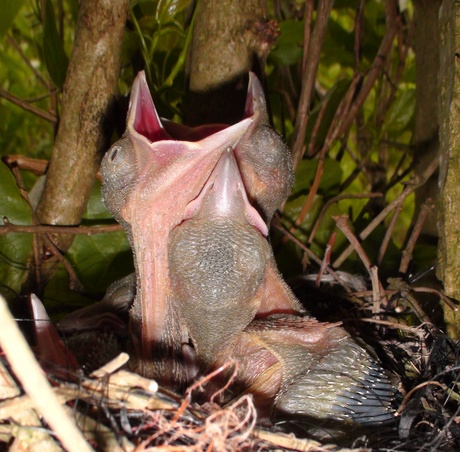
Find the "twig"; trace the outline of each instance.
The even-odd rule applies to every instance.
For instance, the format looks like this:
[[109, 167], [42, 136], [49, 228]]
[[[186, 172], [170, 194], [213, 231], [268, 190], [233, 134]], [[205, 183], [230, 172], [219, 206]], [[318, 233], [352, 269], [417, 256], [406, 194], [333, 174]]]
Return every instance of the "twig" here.
[[0, 226], [0, 236], [11, 233], [23, 233], [46, 234], [72, 234], [89, 235], [122, 231], [122, 227], [118, 224], [91, 226], [66, 226], [44, 225], [36, 225], [38, 226], [30, 225], [29, 226], [23, 225], [17, 225], [10, 223], [7, 217], [3, 217], [4, 225]]
[[335, 243], [336, 235], [335, 231], [334, 231], [331, 236], [325, 250], [324, 256], [316, 279], [315, 286], [316, 288], [320, 287], [321, 281], [322, 278], [324, 273], [330, 264], [330, 260], [333, 247], [334, 243]]
[[26, 391], [43, 417], [51, 427], [67, 450], [71, 452], [88, 452], [92, 450], [76, 426], [74, 421], [69, 417], [57, 399], [53, 391], [31, 351], [26, 341], [9, 311], [5, 299], [0, 295], [0, 344], [16, 376], [21, 382]]
[[412, 287], [412, 291], [414, 292], [421, 293], [428, 293], [436, 295], [451, 309], [456, 312], [458, 311], [458, 307], [454, 305], [449, 297], [440, 291], [432, 288], [422, 287]]
[[301, 248], [308, 256], [310, 258], [316, 263], [320, 266], [321, 266], [321, 259], [317, 256], [289, 231], [287, 230], [282, 226], [276, 222], [272, 222], [272, 226], [276, 228], [278, 230], [286, 237], [291, 241]]
[[[113, 452], [130, 452], [135, 450], [135, 446], [124, 436], [120, 435], [113, 431], [108, 427], [97, 421], [89, 416], [77, 411], [75, 415], [77, 424], [85, 433], [89, 440], [96, 442], [100, 449], [103, 450]], [[65, 407], [66, 410], [70, 415], [72, 412], [71, 408]]]
[[313, 19], [314, 1], [312, 0], [307, 0], [305, 5], [304, 22], [305, 23], [304, 30], [304, 38], [303, 45], [304, 49], [302, 61], [302, 72], [304, 75], [307, 69], [307, 65], [309, 54], [307, 51], [309, 48], [311, 36], [311, 29], [313, 22], [312, 17]]
[[372, 283], [373, 293], [373, 299], [374, 303], [373, 308], [373, 313], [377, 313], [380, 308], [380, 304], [382, 300], [387, 304], [387, 301], [384, 289], [378, 278], [377, 267], [371, 265], [370, 260], [356, 237], [352, 231], [348, 223], [348, 217], [345, 215], [333, 216], [334, 221], [336, 222], [337, 226], [344, 234], [350, 242], [352, 247], [356, 251], [369, 274]]
[[5, 155], [2, 159], [10, 168], [15, 165], [21, 169], [31, 171], [37, 175], [41, 175], [45, 174], [49, 163], [49, 160], [31, 158], [18, 154], [12, 154], [10, 155]]
[[[308, 42], [308, 48], [304, 45], [304, 52], [309, 56], [303, 62], [302, 88], [298, 107], [298, 111], [295, 123], [295, 128], [291, 145], [294, 167], [296, 168], [302, 158], [306, 133], [306, 128], [309, 116], [310, 103], [312, 97], [321, 50], [325, 34], [329, 16], [333, 4], [333, 0], [325, 0], [318, 2], [316, 18], [314, 29]], [[310, 27], [310, 23], [306, 21], [304, 27]], [[306, 30], [304, 34], [308, 36], [310, 30]]]
[[441, 387], [442, 389], [446, 389], [445, 385], [439, 382], [435, 381], [426, 381], [422, 383], [413, 388], [406, 394], [404, 398], [396, 412], [396, 415], [400, 415], [405, 406], [412, 395], [414, 393], [420, 389], [429, 385], [433, 385]]
[[330, 127], [318, 157], [318, 163], [314, 179], [312, 183], [306, 200], [290, 232], [292, 232], [301, 225], [309, 211], [319, 188], [323, 173], [326, 155], [330, 147], [337, 137], [340, 127], [341, 118], [346, 110], [348, 110], [349, 106], [353, 99], [353, 96], [358, 79], [356, 77], [350, 85], [346, 94], [340, 103], [333, 121]]
[[19, 54], [23, 60], [29, 68], [35, 75], [37, 79], [44, 87], [48, 89], [48, 85], [41, 75], [34, 66], [29, 59], [24, 53], [21, 48], [11, 35], [8, 35], [7, 38], [8, 42], [12, 45]]
[[396, 206], [396, 208], [392, 218], [388, 227], [385, 233], [384, 238], [380, 246], [377, 261], [377, 265], [381, 265], [384, 257], [396, 224], [397, 219], [398, 219], [402, 209], [402, 205]]
[[[291, 233], [285, 229], [279, 224], [277, 222], [273, 222], [272, 225], [290, 240], [302, 249], [307, 256], [311, 258], [314, 262], [320, 266], [322, 265], [322, 260], [318, 257], [316, 255]], [[352, 297], [355, 295], [352, 291], [339, 275], [329, 266], [326, 271], [343, 287], [347, 294]]]
[[[71, 289], [81, 292], [84, 290], [84, 286], [80, 281], [72, 265], [65, 257], [51, 239], [48, 234], [44, 234], [42, 238], [48, 249], [64, 267], [69, 275]], [[12, 166], [11, 168], [21, 195], [29, 207], [30, 213], [31, 214], [34, 226], [40, 225], [40, 221], [36, 212], [30, 202], [27, 190], [26, 190], [18, 166]], [[34, 262], [38, 263], [38, 254], [34, 258]], [[4, 217], [3, 219], [4, 224], [8, 224]], [[39, 248], [34, 246], [34, 252]], [[39, 272], [38, 267], [36, 267], [36, 271]]]
[[432, 323], [430, 318], [424, 311], [419, 304], [417, 300], [413, 295], [413, 290], [411, 286], [405, 281], [400, 278], [388, 278], [389, 288], [391, 290], [399, 290], [400, 294], [399, 300], [407, 300], [411, 307], [413, 312], [417, 315], [422, 322], [428, 323]]
[[57, 123], [57, 118], [53, 115], [30, 104], [22, 100], [8, 92], [0, 87], [0, 97], [1, 97], [18, 106], [24, 110], [30, 112], [39, 117], [53, 124]]
[[331, 450], [328, 446], [323, 446], [319, 443], [310, 439], [300, 439], [295, 437], [295, 436], [282, 433], [276, 433], [265, 430], [255, 429], [254, 432], [254, 436], [276, 447], [305, 452], [314, 451], [319, 452]]
[[358, 72], [359, 64], [362, 59], [362, 47], [364, 39], [364, 12], [365, 0], [360, 0], [357, 8], [355, 21], [354, 48], [354, 53], [355, 65], [354, 70], [356, 74]]
[[339, 215], [332, 217], [336, 223], [337, 227], [341, 230], [348, 240], [353, 248], [357, 253], [364, 265], [370, 275], [371, 263], [367, 255], [361, 245], [359, 241], [351, 229], [346, 215]]
[[113, 373], [118, 370], [129, 361], [129, 355], [126, 353], [120, 353], [119, 355], [98, 369], [94, 371], [90, 375], [91, 377], [99, 379]]
[[420, 330], [420, 326], [416, 327], [413, 327], [384, 320], [371, 318], [362, 318], [358, 320], [361, 322], [372, 323], [382, 325], [394, 329], [399, 329], [407, 332], [412, 333], [419, 337], [423, 337], [423, 331]]
[[397, 30], [396, 24], [397, 6], [395, 0], [390, 0], [385, 4], [387, 5], [386, 22], [386, 32], [377, 53], [372, 66], [348, 113], [342, 123], [338, 134], [339, 136], [345, 131], [349, 129], [357, 114], [367, 98], [378, 77], [382, 71], [386, 60], [391, 49]]
[[307, 154], [308, 157], [313, 157], [315, 148], [316, 138], [320, 127], [329, 102], [329, 99], [324, 98], [316, 120], [313, 129], [309, 138], [310, 142], [309, 143]]
[[406, 273], [410, 263], [415, 245], [421, 233], [423, 225], [425, 222], [429, 213], [433, 209], [434, 205], [433, 200], [429, 199], [424, 202], [420, 209], [418, 217], [408, 241], [406, 246], [402, 253], [401, 263], [400, 264], [399, 271], [402, 275]]

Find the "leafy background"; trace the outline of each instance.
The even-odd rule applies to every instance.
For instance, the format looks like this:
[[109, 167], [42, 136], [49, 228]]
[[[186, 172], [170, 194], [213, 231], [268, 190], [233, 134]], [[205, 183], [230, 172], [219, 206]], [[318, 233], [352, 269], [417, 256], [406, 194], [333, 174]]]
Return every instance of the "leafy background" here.
[[[400, 76], [392, 87], [392, 101], [382, 110], [382, 104], [388, 95], [389, 83], [385, 76], [378, 79], [359, 116], [360, 127], [359, 136], [354, 125], [345, 140], [335, 141], [325, 155], [324, 172], [310, 210], [293, 234], [305, 245], [322, 208], [328, 200], [340, 194], [358, 194], [381, 190], [385, 195], [378, 205], [383, 206], [395, 199], [410, 176], [411, 155], [415, 102], [414, 52], [410, 48], [402, 61], [397, 51], [392, 53], [391, 67], [403, 66]], [[74, 35], [78, 6], [75, 0], [42, 1], [22, 0], [13, 2], [3, 1], [0, 22], [0, 85], [2, 89], [40, 110], [58, 114], [61, 107], [59, 101]], [[185, 65], [192, 34], [193, 13], [188, 0], [140, 1], [132, 1], [123, 44], [122, 67], [119, 82], [120, 93], [127, 94], [138, 70], [145, 68], [155, 104], [162, 116], [180, 121], [185, 87]], [[280, 223], [286, 228], [291, 228], [304, 204], [318, 167], [318, 153], [355, 74], [355, 27], [356, 1], [336, 1], [331, 15], [322, 51], [307, 130], [308, 154], [299, 165], [293, 190], [284, 208]], [[123, 232], [78, 235], [66, 256], [75, 269], [84, 287], [83, 294], [70, 290], [68, 273], [61, 267], [46, 286], [44, 301], [47, 306], [71, 309], [103, 294], [108, 284], [133, 270], [130, 249]], [[274, 125], [290, 144], [294, 129], [295, 107], [300, 91], [299, 67], [302, 63], [304, 26], [301, 2], [270, 2], [270, 15], [278, 21], [280, 34], [268, 57], [266, 71], [270, 109]], [[2, 155], [19, 154], [40, 159], [50, 159], [56, 125], [1, 98], [0, 103], [0, 148]], [[32, 253], [32, 241], [30, 233], [0, 235], [0, 273], [1, 291], [12, 301], [20, 292], [25, 270]], [[336, 227], [331, 215], [348, 214], [354, 230], [358, 231], [373, 218], [375, 209], [369, 199], [349, 199], [332, 203], [308, 247], [321, 258]], [[364, 36], [358, 70], [364, 74], [370, 70], [385, 31], [385, 2], [371, 0], [366, 3], [362, 27]], [[31, 225], [31, 214], [8, 168], [2, 163], [0, 167], [0, 217], [17, 225]], [[381, 275], [394, 274], [414, 213], [414, 199], [411, 195], [405, 202], [396, 224], [386, 256], [380, 267]], [[288, 278], [304, 271], [315, 271], [315, 266], [305, 266], [304, 252], [291, 241], [286, 241], [278, 231], [273, 230], [273, 243], [281, 270]], [[101, 201], [100, 185], [96, 182], [82, 224], [86, 225], [107, 224], [113, 221]], [[43, 182], [43, 177], [24, 170], [22, 176], [33, 206]], [[382, 224], [364, 243], [366, 250], [374, 260], [386, 228]], [[436, 249], [425, 245], [418, 254], [420, 266], [426, 265], [435, 257]], [[352, 254], [343, 267], [357, 273], [364, 273], [361, 261]], [[338, 232], [332, 253], [338, 254], [349, 242]], [[413, 13], [411, 4], [402, 2], [404, 18], [410, 23]], [[366, 154], [361, 151], [359, 139], [366, 138]], [[319, 127], [314, 128], [321, 114]], [[314, 143], [309, 141], [314, 132]]]

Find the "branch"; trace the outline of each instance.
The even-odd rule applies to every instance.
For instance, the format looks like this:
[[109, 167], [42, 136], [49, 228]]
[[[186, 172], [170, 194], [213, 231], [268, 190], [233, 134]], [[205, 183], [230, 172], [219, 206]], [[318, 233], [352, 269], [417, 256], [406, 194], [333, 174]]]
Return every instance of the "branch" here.
[[1, 97], [18, 106], [24, 110], [32, 113], [41, 118], [54, 124], [57, 122], [57, 118], [53, 115], [32, 105], [27, 102], [22, 100], [15, 96], [11, 94], [2, 88], [0, 86], [0, 97]]
[[397, 30], [397, 24], [396, 20], [397, 14], [397, 8], [395, 0], [389, 0], [387, 3], [387, 8], [386, 21], [387, 27], [386, 32], [373, 63], [373, 65], [368, 74], [347, 115], [344, 120], [338, 133], [339, 136], [350, 128], [359, 110], [362, 106], [367, 98], [377, 79], [383, 70], [387, 58], [391, 50], [392, 46]]
[[92, 235], [96, 234], [123, 231], [122, 227], [118, 224], [93, 226], [65, 226], [43, 225], [32, 225], [28, 226], [24, 225], [16, 225], [9, 222], [7, 217], [3, 217], [4, 225], [0, 227], [0, 236], [12, 233], [56, 234]]
[[[121, 47], [130, 0], [111, 2], [104, 0], [81, 0], [74, 43], [62, 95], [62, 112], [47, 175], [45, 188], [36, 210], [40, 224], [65, 225], [78, 225], [85, 210], [103, 153], [108, 147], [113, 122], [111, 117], [113, 104], [118, 87]], [[48, 251], [46, 245], [40, 247], [40, 255], [37, 261], [41, 266], [41, 281], [32, 281], [30, 270], [22, 291], [39, 286], [51, 276], [57, 267], [58, 257], [46, 260], [41, 257]], [[69, 234], [50, 238], [61, 252], [65, 252], [72, 243], [73, 236]]]
[[[294, 167], [296, 169], [302, 158], [304, 150], [304, 145], [312, 95], [316, 77], [322, 45], [324, 39], [330, 12], [333, 4], [333, 0], [324, 0], [318, 3], [315, 25], [311, 38], [305, 43], [308, 47], [304, 46], [304, 51], [307, 55], [307, 58], [304, 57], [303, 64], [302, 86], [293, 136], [291, 145]], [[305, 22], [306, 29], [304, 33], [305, 38], [309, 36], [309, 28], [311, 24], [308, 20], [309, 13], [311, 6], [307, 4]]]

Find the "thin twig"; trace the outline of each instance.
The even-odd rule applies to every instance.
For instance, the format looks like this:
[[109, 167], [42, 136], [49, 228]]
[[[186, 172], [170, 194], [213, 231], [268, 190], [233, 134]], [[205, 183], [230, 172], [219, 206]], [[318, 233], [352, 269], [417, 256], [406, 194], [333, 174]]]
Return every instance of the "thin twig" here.
[[359, 3], [357, 7], [355, 22], [354, 45], [354, 55], [355, 65], [354, 69], [355, 73], [358, 73], [359, 65], [362, 59], [362, 47], [364, 39], [364, 12], [365, 0], [359, 0]]
[[11, 154], [3, 157], [2, 159], [10, 168], [15, 165], [19, 167], [20, 169], [30, 171], [37, 175], [41, 175], [45, 174], [49, 164], [49, 160], [31, 158], [18, 154]]
[[[297, 245], [303, 252], [317, 264], [320, 266], [322, 265], [322, 260], [315, 254], [305, 245], [299, 240], [291, 233], [279, 224], [277, 222], [273, 222], [272, 225], [274, 227], [282, 233], [286, 237], [291, 241]], [[348, 286], [338, 274], [329, 266], [326, 271], [343, 287], [347, 294], [353, 297], [354, 294]]]
[[386, 16], [386, 31], [371, 68], [347, 115], [342, 122], [339, 136], [345, 131], [350, 128], [359, 110], [362, 106], [369, 95], [378, 77], [381, 73], [384, 67], [385, 62], [391, 50], [394, 39], [396, 35], [397, 29], [396, 19], [397, 15], [397, 5], [395, 0], [390, 0], [386, 2], [387, 11]]
[[7, 36], [8, 43], [12, 45], [19, 54], [23, 60], [29, 68], [34, 74], [37, 79], [44, 87], [48, 89], [48, 85], [47, 83], [31, 62], [29, 58], [25, 55], [21, 48], [11, 35]]
[[405, 396], [399, 407], [396, 412], [396, 415], [400, 415], [402, 411], [412, 395], [414, 393], [418, 390], [430, 385], [434, 385], [443, 388], [441, 389], [446, 389], [447, 387], [443, 384], [439, 382], [435, 381], [426, 381], [422, 383], [411, 389]]
[[400, 329], [400, 330], [415, 334], [419, 337], [423, 336], [423, 331], [421, 331], [420, 326], [416, 327], [413, 327], [402, 324], [400, 324], [385, 320], [370, 318], [362, 318], [358, 320], [361, 322], [372, 323], [381, 325], [394, 329]]
[[381, 265], [392, 236], [397, 220], [402, 210], [402, 205], [396, 207], [395, 211], [388, 227], [386, 230], [383, 240], [380, 246], [377, 261], [377, 265]]
[[373, 313], [380, 311], [380, 304], [382, 300], [387, 304], [385, 292], [381, 283], [378, 278], [377, 267], [371, 265], [371, 263], [368, 257], [354, 233], [352, 231], [349, 225], [348, 218], [346, 215], [333, 216], [334, 221], [336, 222], [337, 226], [344, 234], [350, 242], [352, 247], [356, 251], [369, 274], [372, 283], [373, 293]]
[[[322, 45], [324, 39], [330, 12], [333, 4], [333, 0], [324, 0], [318, 3], [315, 24], [310, 40], [308, 42], [308, 48], [304, 46], [304, 51], [308, 56], [304, 63], [301, 93], [298, 107], [298, 111], [295, 123], [295, 128], [292, 140], [292, 146], [291, 146], [294, 165], [296, 169], [303, 155], [306, 130], [309, 116], [310, 104], [312, 98]], [[310, 27], [310, 23], [305, 22], [305, 27]], [[305, 35], [309, 35], [309, 31], [305, 31]]]
[[437, 296], [452, 310], [456, 312], [458, 311], [458, 307], [454, 304], [453, 303], [449, 297], [442, 292], [438, 290], [432, 288], [424, 287], [412, 287], [412, 291], [418, 293], [429, 293]]
[[325, 113], [330, 99], [324, 98], [316, 120], [312, 131], [309, 140], [310, 140], [307, 153], [306, 153], [308, 157], [313, 157], [315, 149], [315, 145], [317, 136]]
[[429, 212], [433, 209], [434, 205], [433, 201], [429, 198], [428, 200], [424, 202], [420, 209], [418, 217], [410, 236], [406, 246], [402, 253], [401, 263], [400, 264], [399, 271], [402, 275], [406, 273], [410, 263], [415, 245], [422, 231], [423, 226], [428, 216]]
[[340, 128], [341, 119], [345, 111], [347, 111], [352, 101], [358, 79], [355, 77], [347, 91], [338, 108], [333, 121], [330, 126], [326, 137], [318, 157], [318, 163], [314, 179], [310, 187], [307, 198], [291, 230], [291, 233], [302, 224], [312, 205], [318, 190], [323, 175], [326, 155], [333, 143], [337, 139]]
[[5, 224], [0, 227], [0, 236], [11, 233], [23, 233], [46, 234], [72, 234], [89, 235], [122, 231], [122, 227], [118, 224], [91, 226], [67, 226], [45, 225], [36, 225], [38, 226], [30, 225], [29, 226], [23, 225], [17, 225], [10, 223], [5, 216], [3, 220]]
[[[80, 281], [72, 265], [61, 252], [52, 240], [48, 234], [44, 234], [42, 238], [49, 250], [64, 267], [69, 276], [71, 289], [80, 292], [84, 291], [84, 286]], [[35, 227], [40, 225], [40, 221], [36, 212], [32, 206], [29, 199], [27, 189], [26, 191], [18, 166], [12, 166], [11, 168], [21, 195], [28, 205], [33, 221]], [[7, 225], [8, 221], [7, 219], [3, 218], [4, 225]], [[34, 261], [36, 262], [39, 260], [35, 256]]]
[[0, 97], [1, 97], [18, 106], [24, 110], [30, 112], [39, 117], [53, 124], [57, 122], [56, 116], [51, 114], [32, 105], [22, 100], [8, 92], [0, 87]]

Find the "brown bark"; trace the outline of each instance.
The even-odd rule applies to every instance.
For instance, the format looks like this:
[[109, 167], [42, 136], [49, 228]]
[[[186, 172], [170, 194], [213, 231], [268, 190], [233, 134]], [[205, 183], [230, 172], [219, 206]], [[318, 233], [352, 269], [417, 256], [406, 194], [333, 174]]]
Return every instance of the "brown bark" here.
[[186, 111], [186, 121], [191, 125], [210, 123], [233, 123], [239, 121], [243, 115], [248, 72], [252, 69], [259, 73], [262, 68], [269, 50], [277, 34], [276, 26], [266, 19], [266, 0], [200, 0], [197, 7], [194, 34], [188, 68], [189, 88]]
[[[443, 281], [446, 294], [460, 301], [460, 231], [459, 226], [460, 198], [460, 73], [459, 69], [460, 39], [460, 5], [455, 0], [444, 0], [440, 10], [440, 68], [439, 72], [440, 138], [440, 182], [442, 190], [442, 206], [439, 224], [440, 243], [438, 253], [439, 265], [438, 272]], [[444, 315], [448, 333], [451, 338], [456, 339], [460, 338], [460, 311], [456, 312], [446, 307], [444, 311]]]
[[[121, 44], [130, 0], [111, 1], [107, 0], [82, 0], [78, 16], [75, 41], [70, 60], [62, 97], [62, 112], [48, 172], [45, 189], [37, 209], [38, 218], [42, 224], [63, 225], [75, 225], [79, 224], [89, 196], [103, 152], [107, 148], [109, 135], [110, 110], [116, 93], [120, 62]], [[59, 249], [65, 251], [71, 244], [73, 236], [67, 235], [54, 237]], [[42, 281], [47, 279], [54, 266], [50, 261], [47, 269], [42, 276]]]

